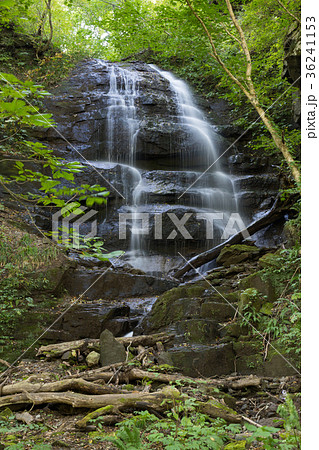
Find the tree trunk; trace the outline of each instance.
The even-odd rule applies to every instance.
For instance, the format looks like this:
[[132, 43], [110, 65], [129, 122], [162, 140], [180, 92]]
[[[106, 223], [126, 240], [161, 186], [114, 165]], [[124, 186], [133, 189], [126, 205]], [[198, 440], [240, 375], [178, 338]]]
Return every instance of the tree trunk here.
[[[219, 254], [224, 247], [228, 245], [232, 245], [241, 243], [245, 239], [241, 231], [234, 235], [224, 242], [215, 247], [196, 256], [191, 259], [182, 267], [176, 271], [173, 275], [176, 279], [181, 277], [190, 270], [201, 266], [204, 264], [209, 262], [218, 257]], [[272, 207], [264, 216], [257, 220], [251, 223], [246, 229], [249, 235], [252, 235], [263, 228], [279, 219], [290, 209], [290, 205], [285, 204], [278, 207], [279, 202], [279, 198], [278, 196]]]

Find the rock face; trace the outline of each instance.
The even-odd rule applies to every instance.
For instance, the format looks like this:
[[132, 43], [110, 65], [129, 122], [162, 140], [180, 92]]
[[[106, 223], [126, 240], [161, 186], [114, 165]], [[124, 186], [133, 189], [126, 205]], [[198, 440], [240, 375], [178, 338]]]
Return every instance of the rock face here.
[[106, 366], [117, 363], [125, 361], [126, 357], [126, 352], [124, 346], [120, 343], [116, 341], [112, 333], [108, 330], [104, 330], [100, 337], [100, 362], [102, 366]]
[[280, 295], [282, 286], [273, 286], [270, 281], [264, 278], [260, 268], [272, 264], [274, 253], [264, 253], [265, 249], [260, 249], [251, 245], [235, 245], [226, 248], [219, 260], [219, 267], [212, 270], [205, 276], [205, 280], [199, 280], [183, 284], [161, 295], [141, 324], [142, 330], [146, 333], [168, 332], [174, 335], [173, 345], [159, 356], [160, 362], [178, 367], [185, 374], [191, 376], [205, 376], [226, 375], [235, 372], [242, 374], [254, 373], [259, 375], [276, 376], [292, 375], [296, 373], [293, 367], [298, 366], [298, 359], [287, 355], [284, 348], [275, 349], [278, 345], [275, 341], [264, 362], [263, 341], [255, 332], [258, 325], [251, 320], [247, 323], [241, 319], [245, 305], [252, 305], [255, 312], [266, 317], [272, 314], [273, 303]]
[[[130, 214], [135, 203], [142, 204], [141, 212], [149, 215], [148, 235], [143, 236], [143, 250], [149, 254], [173, 255], [179, 249], [185, 256], [218, 244], [221, 233], [217, 225], [214, 231], [214, 238], [207, 237], [207, 220], [196, 216], [199, 212], [208, 211], [225, 211], [226, 205], [233, 212], [239, 209], [245, 220], [249, 221], [257, 211], [267, 209], [278, 190], [279, 184], [276, 171], [270, 168], [269, 158], [259, 157], [254, 160], [239, 153], [235, 146], [228, 149], [231, 145], [224, 136], [235, 139], [239, 131], [229, 125], [214, 126], [207, 118], [206, 125], [218, 155], [227, 150], [226, 156], [220, 159], [220, 168], [211, 173], [207, 172], [198, 180], [199, 176], [214, 160], [201, 157], [201, 138], [191, 133], [187, 123], [181, 119], [181, 105], [171, 83], [155, 69], [144, 63], [121, 63], [115, 64], [97, 60], [80, 63], [69, 79], [53, 92], [53, 96], [45, 100], [47, 110], [52, 112], [58, 129], [39, 130], [36, 136], [54, 148], [57, 154], [66, 158], [84, 161], [84, 171], [77, 176], [77, 184], [100, 184], [110, 191], [107, 209], [97, 207], [98, 234], [104, 239], [109, 249], [131, 249], [132, 243], [130, 236], [131, 222], [126, 223], [127, 237], [120, 237], [119, 214]], [[187, 221], [188, 238], [177, 230], [171, 218], [174, 214], [180, 220], [185, 213], [190, 215]], [[202, 99], [198, 99], [204, 113], [218, 121], [218, 114]], [[49, 228], [50, 224], [43, 214], [37, 214], [36, 222]], [[80, 231], [83, 235], [90, 231], [91, 221], [81, 225]], [[161, 216], [161, 234], [156, 221]], [[232, 177], [222, 175], [232, 172]], [[117, 97], [119, 92], [123, 94], [121, 98]]]
[[127, 298], [141, 296], [147, 296], [156, 295], [165, 291], [177, 285], [177, 281], [169, 280], [163, 278], [159, 278], [148, 275], [140, 275], [96, 268], [90, 270], [81, 267], [70, 271], [65, 275], [63, 282], [71, 296], [82, 296], [89, 300], [104, 299]]

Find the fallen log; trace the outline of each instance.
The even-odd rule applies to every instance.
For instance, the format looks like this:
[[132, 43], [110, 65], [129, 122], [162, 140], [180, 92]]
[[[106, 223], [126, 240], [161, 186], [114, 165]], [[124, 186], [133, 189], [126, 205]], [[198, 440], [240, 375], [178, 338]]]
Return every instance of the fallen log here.
[[[129, 369], [127, 365], [123, 371], [116, 374], [119, 382], [128, 382], [145, 379], [162, 383], [173, 383], [179, 381], [186, 385], [191, 385], [193, 384], [198, 385], [203, 384], [207, 386], [214, 386], [222, 388], [242, 389], [248, 387], [260, 387], [262, 380], [262, 378], [252, 375], [240, 377], [229, 377], [221, 379], [212, 379], [204, 380], [200, 378], [194, 378], [185, 376], [181, 374], [168, 374], [143, 370], [135, 367]], [[95, 381], [102, 378], [105, 381], [109, 381], [114, 378], [115, 374], [114, 371], [105, 371], [106, 368], [99, 368], [99, 369], [88, 371], [87, 373], [83, 372], [80, 374], [82, 378], [88, 381]]]
[[[98, 350], [99, 352], [100, 346], [99, 339], [84, 339], [80, 340], [65, 342], [43, 346], [39, 348], [36, 356], [45, 356], [48, 358], [58, 358], [68, 351], [77, 350], [81, 351], [90, 350]], [[146, 335], [127, 337], [120, 337], [115, 339], [126, 347], [137, 347], [141, 345], [145, 347], [150, 347], [155, 346], [157, 342], [167, 343], [174, 337], [166, 333], [160, 333], [152, 335]]]
[[59, 392], [72, 391], [79, 392], [96, 395], [99, 394], [109, 394], [122, 392], [118, 388], [111, 386], [104, 386], [94, 383], [85, 380], [81, 378], [72, 378], [70, 379], [47, 383], [34, 383], [27, 381], [23, 381], [8, 385], [2, 387], [1, 395], [3, 396], [26, 392], [30, 393], [45, 392]]
[[143, 401], [152, 403], [155, 406], [160, 406], [165, 399], [170, 399], [177, 398], [181, 395], [177, 389], [171, 387], [167, 387], [162, 390], [154, 393], [148, 393], [144, 394], [140, 392], [127, 393], [123, 394], [112, 394], [92, 395], [70, 392], [44, 392], [30, 393], [26, 392], [12, 395], [5, 396], [0, 398], [0, 407], [14, 405], [18, 405], [31, 404], [36, 405], [47, 404], [68, 404], [75, 408], [83, 408], [92, 409], [101, 408], [107, 406], [112, 406], [114, 410], [120, 410], [134, 407], [135, 403]]
[[38, 351], [36, 356], [45, 356], [48, 358], [58, 358], [68, 351], [77, 350], [82, 351], [86, 348], [91, 344], [91, 346], [100, 344], [98, 339], [83, 339], [74, 341], [64, 342], [56, 344], [52, 344], [40, 347]]
[[173, 277], [179, 279], [186, 273], [192, 269], [195, 269], [217, 258], [223, 248], [228, 245], [233, 245], [241, 243], [248, 235], [252, 235], [258, 231], [279, 219], [291, 208], [291, 203], [283, 202], [281, 201], [278, 195], [269, 211], [260, 218], [251, 223], [244, 231], [247, 231], [244, 236], [241, 230], [219, 245], [192, 258], [178, 270], [172, 274]]
[[[23, 405], [30, 404], [34, 405], [51, 404], [66, 404], [76, 408], [99, 409], [83, 419], [76, 425], [79, 427], [85, 427], [88, 420], [101, 416], [113, 414], [117, 415], [121, 412], [134, 409], [143, 410], [147, 410], [151, 409], [156, 411], [163, 412], [172, 408], [176, 400], [184, 401], [187, 397], [182, 397], [179, 391], [175, 387], [167, 386], [161, 390], [153, 393], [148, 393], [134, 392], [122, 394], [112, 394], [92, 395], [70, 392], [25, 392], [12, 395], [8, 395], [0, 398], [0, 407], [9, 407], [13, 405]], [[195, 402], [199, 411], [213, 418], [221, 418], [232, 423], [240, 423], [241, 417], [223, 403], [218, 400], [212, 398], [206, 402]]]

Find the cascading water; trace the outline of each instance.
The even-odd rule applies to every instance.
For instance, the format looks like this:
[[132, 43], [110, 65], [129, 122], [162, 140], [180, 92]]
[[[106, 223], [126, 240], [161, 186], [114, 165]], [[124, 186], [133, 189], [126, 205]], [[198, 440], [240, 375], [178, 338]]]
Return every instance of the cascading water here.
[[108, 161], [123, 161], [128, 163], [129, 165], [134, 166], [134, 162], [136, 147], [136, 138], [138, 131], [139, 120], [136, 117], [136, 109], [135, 102], [138, 95], [138, 80], [135, 74], [127, 70], [121, 68], [117, 68], [117, 74], [113, 64], [110, 73], [110, 88], [107, 94], [108, 99], [107, 116], [107, 122], [105, 130], [106, 136], [106, 153]]
[[[160, 214], [170, 212], [165, 203], [159, 204], [148, 196], [149, 192], [154, 196], [155, 189], [151, 190], [152, 182], [151, 177], [152, 171], [140, 170], [136, 158], [139, 151], [138, 144], [138, 135], [143, 125], [138, 116], [136, 107], [140, 97], [138, 73], [105, 63], [109, 76], [109, 89], [106, 95], [107, 99], [106, 121], [104, 129], [104, 148], [100, 149], [98, 166], [101, 167], [116, 163], [129, 168], [132, 173], [130, 180], [122, 179], [126, 204], [126, 211], [131, 214], [130, 243], [126, 250], [126, 259], [135, 267], [147, 272], [169, 271], [170, 267], [165, 254], [165, 243], [160, 250], [163, 257], [156, 255], [150, 255], [140, 213]], [[202, 215], [202, 219], [220, 236], [231, 212], [235, 212], [237, 208], [236, 198], [231, 178], [221, 170], [219, 159], [219, 149], [214, 138], [214, 130], [195, 103], [191, 92], [186, 83], [174, 77], [171, 73], [163, 71], [152, 65], [149, 72], [157, 73], [169, 82], [169, 88], [173, 93], [177, 114], [172, 120], [181, 133], [180, 145], [182, 150], [179, 155], [178, 169], [174, 171], [154, 171], [165, 180], [176, 173], [183, 183], [180, 187], [180, 192], [175, 195], [174, 207], [180, 207], [182, 211], [190, 210]], [[222, 220], [210, 222], [209, 214], [217, 212], [223, 213]], [[173, 184], [172, 192], [176, 191], [177, 178]], [[134, 186], [129, 185], [134, 178]]]
[[[191, 151], [196, 153], [197, 160], [204, 168], [203, 172], [190, 172], [190, 183], [179, 198], [182, 204], [184, 202], [183, 197], [186, 197], [188, 205], [197, 208], [199, 212], [213, 213], [218, 212], [222, 213], [223, 217], [219, 222], [211, 221], [211, 227], [217, 227], [220, 234], [228, 222], [231, 213], [236, 212], [238, 208], [237, 200], [233, 182], [231, 177], [221, 171], [219, 159], [218, 147], [214, 139], [214, 133], [211, 126], [204, 116], [201, 110], [197, 108], [194, 102], [192, 94], [187, 84], [183, 81], [178, 79], [169, 72], [160, 70], [154, 65], [150, 66], [169, 82], [171, 88], [175, 95], [179, 115], [178, 120], [186, 128], [188, 138], [185, 143], [185, 151]], [[182, 170], [186, 169], [184, 162], [182, 157]], [[210, 217], [208, 214], [205, 219], [210, 223]]]

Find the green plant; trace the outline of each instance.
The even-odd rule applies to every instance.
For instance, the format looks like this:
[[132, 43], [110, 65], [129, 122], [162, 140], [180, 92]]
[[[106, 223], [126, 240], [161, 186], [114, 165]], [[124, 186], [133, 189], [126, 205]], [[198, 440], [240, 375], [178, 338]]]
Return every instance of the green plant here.
[[247, 443], [251, 444], [255, 441], [262, 443], [263, 447], [262, 448], [266, 450], [278, 449], [285, 450], [291, 450], [300, 449], [300, 425], [298, 413], [289, 394], [288, 394], [284, 403], [278, 407], [277, 411], [284, 421], [285, 432], [278, 428], [262, 426], [257, 428], [255, 425], [245, 424], [246, 429], [252, 433], [250, 437], [247, 439]]
[[[6, 445], [5, 449], [16, 450], [23, 450], [31, 446], [35, 450], [51, 450], [51, 445], [40, 442], [37, 435], [47, 431], [46, 425], [33, 423], [27, 424], [22, 424], [16, 420], [15, 416], [11, 412], [11, 414], [5, 417], [0, 417], [0, 425], [1, 443]], [[27, 431], [31, 431], [35, 433], [35, 438], [31, 441], [28, 439], [23, 438], [23, 437]]]
[[139, 429], [137, 427], [133, 427], [123, 426], [117, 433], [116, 437], [108, 437], [108, 441], [112, 442], [118, 449], [123, 450], [142, 450], [142, 442]]

